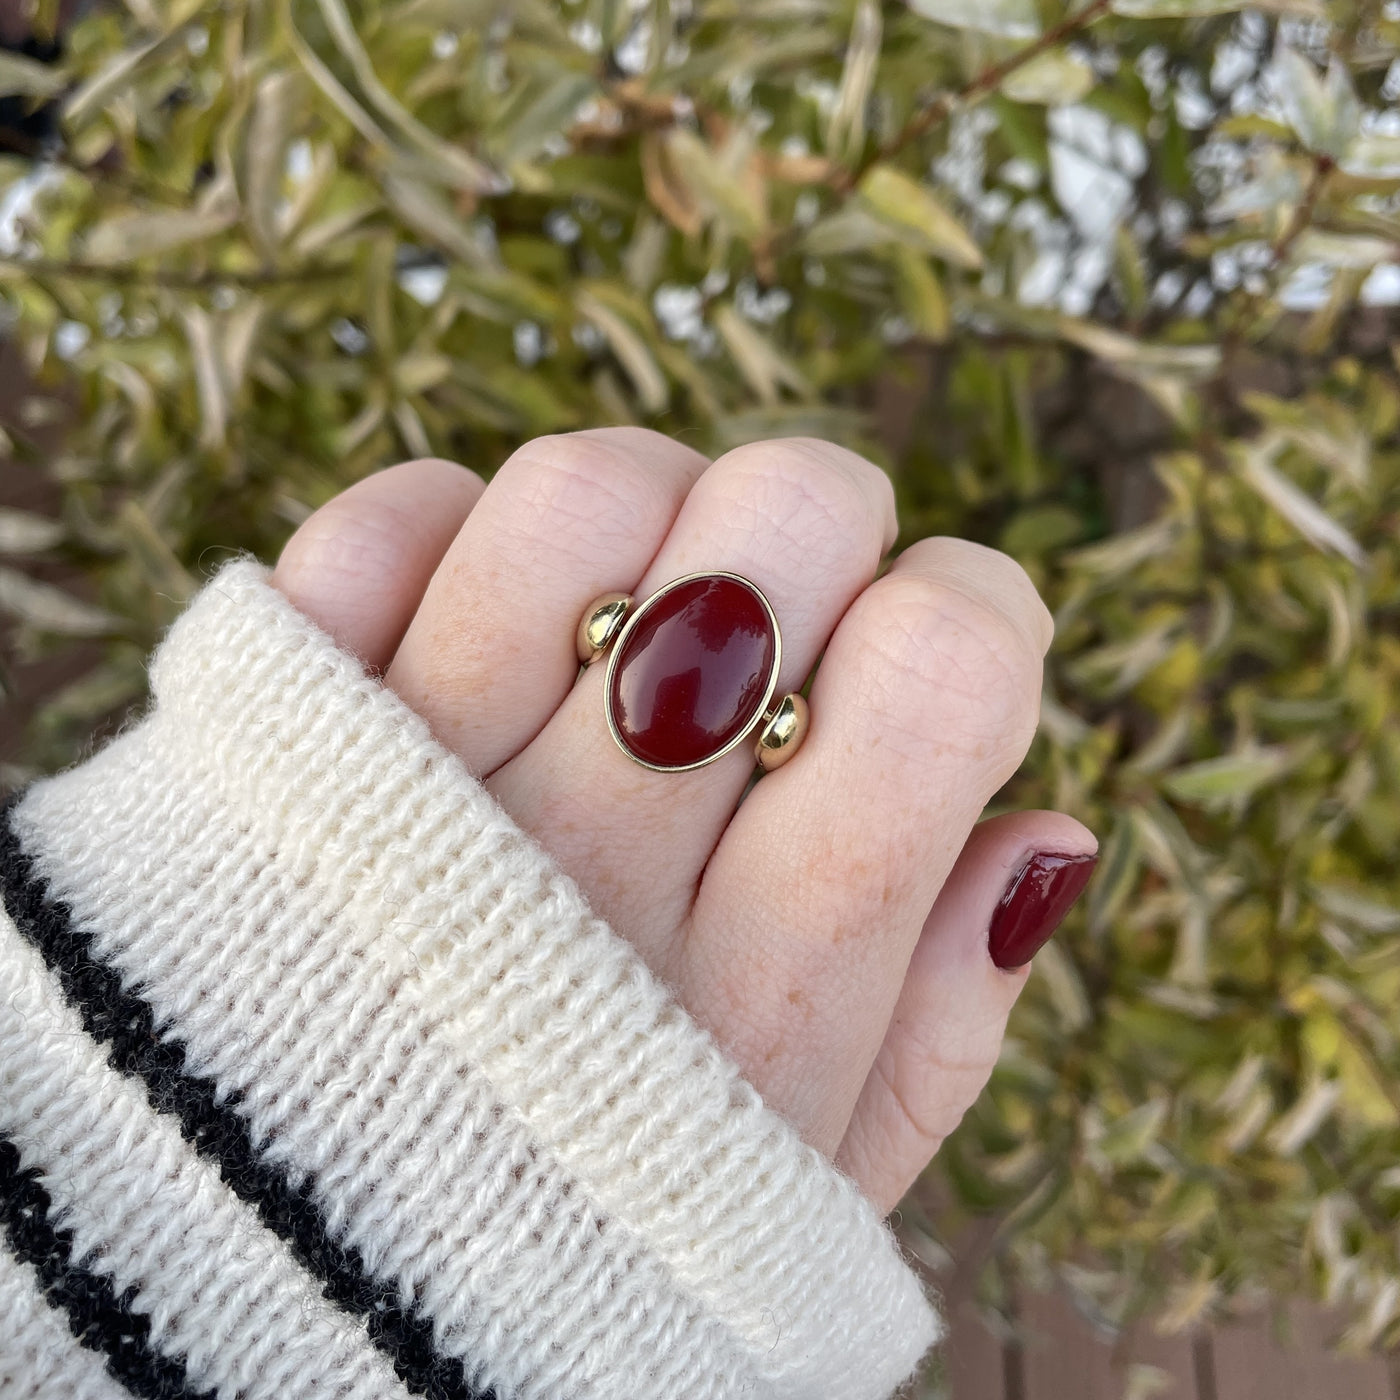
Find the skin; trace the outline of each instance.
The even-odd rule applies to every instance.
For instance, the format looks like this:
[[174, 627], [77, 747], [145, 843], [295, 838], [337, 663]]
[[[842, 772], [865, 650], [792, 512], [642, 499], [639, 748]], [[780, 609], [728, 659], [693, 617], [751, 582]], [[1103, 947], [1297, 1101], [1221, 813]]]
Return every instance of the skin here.
[[[956, 538], [919, 540], [874, 578], [896, 532], [892, 487], [882, 471], [839, 446], [804, 438], [750, 444], [709, 463], [689, 448], [641, 428], [612, 428], [539, 439], [518, 450], [487, 486], [470, 470], [439, 460], [406, 463], [364, 479], [311, 516], [284, 549], [272, 582], [425, 718], [518, 823], [549, 851], [766, 1098], [886, 1212], [897, 1202], [986, 1083], [1028, 969], [1000, 971], [987, 955], [988, 920], [1012, 876], [1035, 850], [1092, 854], [1096, 838], [1068, 815], [1031, 810], [978, 823], [985, 804], [1019, 766], [1034, 733], [1051, 618], [1024, 572], [1008, 556]], [[578, 674], [573, 631], [591, 599], [616, 588], [643, 598], [669, 579], [699, 569], [729, 569], [755, 580], [772, 602], [784, 634], [780, 690], [797, 689], [822, 654], [811, 697], [812, 725], [801, 752], [742, 797], [753, 766], [744, 749], [689, 774], [657, 774], [632, 763], [613, 744], [604, 720], [601, 665]]]

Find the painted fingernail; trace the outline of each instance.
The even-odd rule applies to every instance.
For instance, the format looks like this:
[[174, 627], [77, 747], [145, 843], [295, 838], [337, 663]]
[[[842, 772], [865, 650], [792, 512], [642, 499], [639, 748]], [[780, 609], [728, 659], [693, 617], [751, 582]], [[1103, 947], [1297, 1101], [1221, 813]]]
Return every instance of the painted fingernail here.
[[1025, 965], [1049, 939], [1085, 887], [1097, 864], [1097, 854], [1073, 855], [1039, 852], [1032, 855], [1014, 876], [992, 916], [989, 935], [989, 951], [995, 965], [1008, 971]]

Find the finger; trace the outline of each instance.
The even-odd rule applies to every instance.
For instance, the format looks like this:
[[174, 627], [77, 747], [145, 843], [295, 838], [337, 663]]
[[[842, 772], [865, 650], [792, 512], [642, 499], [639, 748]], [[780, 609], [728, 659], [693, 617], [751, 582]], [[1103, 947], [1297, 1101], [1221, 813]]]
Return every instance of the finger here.
[[387, 682], [475, 772], [487, 775], [530, 742], [568, 693], [578, 672], [575, 632], [587, 603], [608, 590], [628, 591], [647, 567], [706, 461], [699, 453], [660, 434], [637, 428], [608, 428], [537, 439], [521, 448], [500, 468], [434, 576], [387, 674]]
[[728, 1047], [770, 1104], [779, 1104], [812, 1145], [831, 1153], [838, 1144], [887, 1027], [922, 924], [984, 805], [1021, 763], [1036, 726], [1043, 657], [1053, 626], [1025, 572], [1005, 555], [961, 540], [927, 539], [912, 546], [850, 608], [830, 642], [811, 691], [811, 730], [796, 757], [757, 784], [730, 824], [705, 872], [677, 977], [681, 998]]
[[[751, 747], [744, 746], [693, 772], [655, 772], [633, 763], [613, 742], [604, 717], [604, 667], [585, 672], [552, 722], [523, 754], [494, 777], [491, 786], [505, 807], [572, 871], [587, 872], [584, 889], [596, 909], [635, 944], [664, 978], [678, 930], [688, 914], [700, 874], [755, 765]], [[844, 448], [816, 440], [794, 439], [750, 444], [721, 457], [697, 482], [655, 560], [633, 591], [640, 600], [665, 583], [689, 572], [723, 570], [741, 574], [763, 589], [778, 616], [782, 642], [778, 693], [800, 686], [840, 615], [871, 578], [895, 534], [893, 492], [885, 473]]]
[[370, 670], [382, 670], [389, 663], [422, 598], [434, 570], [484, 490], [482, 479], [466, 468], [440, 459], [422, 459], [397, 465], [362, 479], [313, 513], [286, 542], [271, 581], [299, 609], [333, 637], [340, 646], [360, 657]]
[[[1073, 818], [1053, 812], [1018, 812], [989, 820], [976, 827], [923, 926], [888, 1028], [835, 1159], [883, 1212], [893, 1208], [984, 1088], [1000, 1052], [1008, 1016], [1029, 974], [1029, 957], [1050, 936], [1083, 889], [1095, 866], [1097, 845], [1094, 835]], [[1006, 971], [994, 960], [994, 950], [1004, 963], [1007, 942], [1013, 960], [1027, 962]]]

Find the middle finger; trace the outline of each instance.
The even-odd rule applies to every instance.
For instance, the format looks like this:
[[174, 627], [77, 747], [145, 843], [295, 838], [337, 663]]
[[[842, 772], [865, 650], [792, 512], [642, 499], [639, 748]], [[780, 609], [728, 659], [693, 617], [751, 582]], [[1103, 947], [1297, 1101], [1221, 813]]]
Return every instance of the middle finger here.
[[[594, 909], [630, 939], [661, 977], [669, 974], [674, 936], [688, 913], [701, 873], [755, 766], [748, 742], [701, 769], [658, 773], [633, 762], [613, 743], [604, 714], [604, 665], [587, 670], [546, 727], [528, 748], [494, 774], [487, 784], [504, 807], [568, 869], [585, 873], [580, 881]], [[782, 654], [777, 694], [799, 688], [843, 612], [871, 579], [896, 533], [893, 492], [885, 473], [844, 448], [816, 440], [788, 439], [741, 446], [715, 462], [697, 481], [656, 557], [633, 591], [639, 602], [667, 582], [691, 572], [725, 570], [751, 579], [768, 596], [781, 628]]]

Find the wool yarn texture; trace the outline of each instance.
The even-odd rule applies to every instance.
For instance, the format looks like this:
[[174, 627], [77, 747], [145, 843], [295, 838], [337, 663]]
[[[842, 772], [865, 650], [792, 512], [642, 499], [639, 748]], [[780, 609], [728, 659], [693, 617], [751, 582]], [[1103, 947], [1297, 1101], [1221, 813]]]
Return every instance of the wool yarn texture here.
[[559, 869], [406, 705], [272, 589], [265, 566], [237, 558], [200, 590], [153, 657], [150, 711], [89, 760], [25, 790], [0, 819], [0, 1394], [8, 1396], [458, 1397], [462, 1400], [881, 1400], [905, 1382], [941, 1331], [936, 1311], [870, 1201], [772, 1109]]

